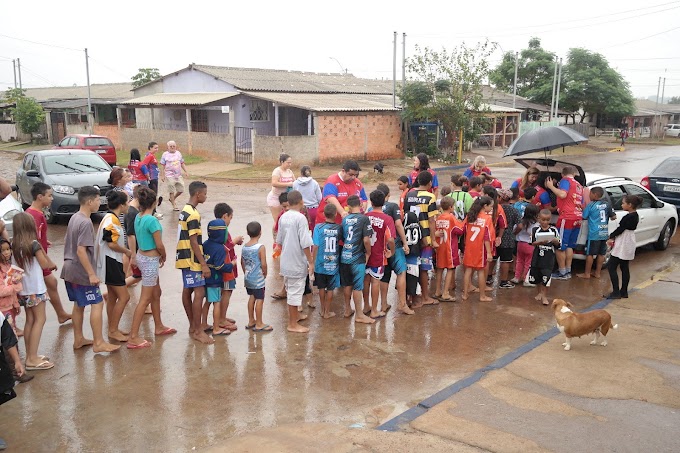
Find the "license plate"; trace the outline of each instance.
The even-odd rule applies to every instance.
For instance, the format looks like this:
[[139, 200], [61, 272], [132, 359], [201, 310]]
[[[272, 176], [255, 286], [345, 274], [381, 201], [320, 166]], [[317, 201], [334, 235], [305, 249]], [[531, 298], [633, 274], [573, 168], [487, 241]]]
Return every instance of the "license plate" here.
[[102, 149], [100, 149], [95, 151], [99, 154], [105, 154], [106, 152], [106, 150]]
[[664, 185], [664, 191], [667, 192], [680, 193], [680, 185]]

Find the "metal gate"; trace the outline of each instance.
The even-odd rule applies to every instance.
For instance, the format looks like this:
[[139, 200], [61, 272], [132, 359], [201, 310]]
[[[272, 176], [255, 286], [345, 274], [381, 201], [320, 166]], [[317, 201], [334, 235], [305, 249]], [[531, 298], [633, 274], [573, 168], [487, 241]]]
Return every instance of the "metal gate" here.
[[251, 134], [252, 128], [244, 127], [234, 127], [235, 145], [235, 155], [234, 159], [236, 163], [253, 164], [252, 135]]

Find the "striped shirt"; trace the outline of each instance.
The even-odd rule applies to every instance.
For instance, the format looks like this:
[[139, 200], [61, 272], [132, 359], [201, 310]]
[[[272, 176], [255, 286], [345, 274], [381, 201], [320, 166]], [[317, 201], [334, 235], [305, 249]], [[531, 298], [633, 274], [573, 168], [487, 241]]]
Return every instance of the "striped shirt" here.
[[201, 216], [194, 206], [186, 204], [179, 215], [178, 228], [178, 241], [176, 255], [176, 262], [175, 267], [178, 269], [184, 269], [198, 272], [201, 271], [201, 265], [194, 254], [190, 241], [190, 237], [197, 235], [197, 242], [202, 254], [202, 247]]
[[434, 226], [435, 218], [439, 212], [436, 203], [436, 197], [431, 193], [425, 190], [414, 189], [409, 191], [404, 202], [404, 212], [412, 212], [417, 214], [422, 231], [422, 235], [427, 246], [431, 246], [432, 244], [430, 225]]

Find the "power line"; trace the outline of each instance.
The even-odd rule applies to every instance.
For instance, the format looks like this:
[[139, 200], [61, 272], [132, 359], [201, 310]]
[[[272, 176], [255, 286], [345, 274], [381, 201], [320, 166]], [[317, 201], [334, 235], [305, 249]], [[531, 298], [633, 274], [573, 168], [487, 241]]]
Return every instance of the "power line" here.
[[62, 49], [67, 50], [81, 52], [82, 50], [83, 49], [78, 49], [51, 44], [35, 41], [15, 37], [3, 34], [0, 34], [0, 37], [2, 37], [14, 40], [26, 42], [33, 44]]
[[680, 59], [680, 55], [679, 57], [662, 57], [640, 58], [611, 58], [608, 60], [619, 61], [637, 61], [658, 60]]
[[606, 47], [600, 48], [601, 50], [604, 49], [608, 49], [612, 47], [616, 47], [629, 44], [632, 43], [637, 42], [650, 38], [657, 36], [674, 31], [680, 29], [680, 27], [674, 27], [674, 28], [657, 33], [637, 39], [621, 43], [619, 43]]

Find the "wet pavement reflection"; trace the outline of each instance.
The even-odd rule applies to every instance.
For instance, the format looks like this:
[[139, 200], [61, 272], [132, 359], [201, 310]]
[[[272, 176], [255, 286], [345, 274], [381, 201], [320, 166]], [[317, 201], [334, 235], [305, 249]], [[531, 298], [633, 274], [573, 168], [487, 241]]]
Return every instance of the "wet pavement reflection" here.
[[[287, 308], [285, 301], [273, 301], [270, 296], [283, 285], [271, 256], [272, 239], [266, 232], [262, 239], [268, 251], [270, 269], [267, 281], [264, 320], [275, 328], [272, 333], [254, 333], [245, 329], [247, 297], [240, 277], [227, 314], [236, 319], [239, 329], [228, 337], [218, 337], [214, 346], [205, 346], [188, 338], [188, 325], [180, 299], [181, 282], [172, 258], [161, 272], [163, 323], [179, 330], [176, 335], [154, 338], [151, 315], [145, 317], [140, 334], [154, 343], [151, 348], [96, 355], [89, 349], [73, 351], [71, 322], [58, 326], [52, 307], [47, 308], [48, 319], [39, 349], [57, 364], [53, 370], [34, 372], [35, 380], [17, 387], [18, 398], [1, 407], [0, 435], [17, 451], [189, 450], [215, 444], [221, 440], [253, 429], [293, 422], [318, 421], [375, 426], [409, 408], [421, 400], [537, 336], [555, 325], [550, 310], [534, 300], [535, 288], [495, 289], [491, 303], [480, 303], [474, 294], [468, 302], [443, 303], [418, 310], [415, 316], [398, 315], [394, 309], [374, 325], [357, 324], [341, 316], [323, 321], [315, 310], [307, 308], [309, 335], [290, 334], [285, 331]], [[264, 202], [268, 186], [261, 184], [248, 184], [247, 191], [235, 184], [209, 183], [208, 202], [200, 207], [204, 231], [216, 202], [227, 201], [236, 209], [230, 232], [245, 235], [245, 225], [254, 219], [260, 222], [268, 233], [273, 222]], [[554, 282], [549, 296], [568, 298], [579, 310], [596, 302], [610, 289], [605, 271], [601, 280]], [[632, 266], [632, 286], [679, 260], [680, 238], [677, 234], [666, 253], [641, 248]], [[177, 221], [168, 206], [162, 206], [165, 243], [170, 257], [174, 255]], [[65, 224], [50, 226], [51, 258], [61, 264]], [[127, 329], [141, 288], [135, 287], [120, 326]], [[342, 295], [336, 294], [333, 304], [335, 313], [342, 313]], [[64, 288], [60, 281], [62, 300], [69, 309]], [[390, 303], [396, 307], [395, 290], [390, 291]], [[460, 287], [461, 271], [456, 277]]]

